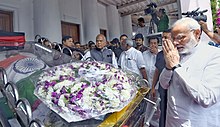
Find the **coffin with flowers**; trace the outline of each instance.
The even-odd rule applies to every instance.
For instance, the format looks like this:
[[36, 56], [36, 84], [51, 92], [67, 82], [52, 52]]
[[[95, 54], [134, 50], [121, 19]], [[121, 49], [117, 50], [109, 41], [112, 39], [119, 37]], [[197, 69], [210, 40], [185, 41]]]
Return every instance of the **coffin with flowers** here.
[[127, 75], [127, 73], [113, 67], [109, 64], [96, 62], [92, 61], [93, 62], [87, 61], [89, 62], [79, 62], [71, 63], [54, 67], [47, 70], [42, 73], [39, 78], [35, 91], [35, 95], [40, 99], [51, 109], [61, 116], [64, 119], [68, 122], [75, 122], [84, 120], [92, 118], [114, 112], [122, 110], [126, 105], [128, 105], [135, 96], [137, 92], [136, 88], [133, 81]]

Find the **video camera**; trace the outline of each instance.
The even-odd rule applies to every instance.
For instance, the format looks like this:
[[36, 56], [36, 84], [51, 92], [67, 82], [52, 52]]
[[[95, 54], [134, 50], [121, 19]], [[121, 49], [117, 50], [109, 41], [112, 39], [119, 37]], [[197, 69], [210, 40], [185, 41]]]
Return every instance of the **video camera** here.
[[187, 13], [182, 13], [182, 15], [186, 15], [186, 17], [190, 17], [198, 21], [198, 22], [202, 20], [202, 21], [206, 22], [207, 20], [207, 16], [202, 13], [204, 13], [208, 11], [207, 9], [202, 11], [197, 11], [201, 8], [197, 8], [197, 9], [190, 12], [190, 11], [185, 12]]
[[148, 8], [144, 10], [145, 14], [145, 15], [150, 14], [156, 13], [155, 12], [155, 8], [157, 8], [157, 7], [156, 3], [153, 2], [147, 5]]

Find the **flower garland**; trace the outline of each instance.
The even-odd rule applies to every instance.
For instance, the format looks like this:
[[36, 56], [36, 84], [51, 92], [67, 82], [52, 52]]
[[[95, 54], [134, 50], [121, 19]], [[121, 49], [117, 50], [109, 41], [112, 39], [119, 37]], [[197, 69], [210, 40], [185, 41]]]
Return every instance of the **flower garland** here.
[[[58, 109], [62, 112], [67, 113], [71, 113], [72, 115], [76, 115], [83, 120], [101, 115], [112, 112], [119, 111], [129, 103], [133, 98], [136, 94], [136, 88], [132, 84], [134, 83], [126, 75], [126, 73], [121, 70], [117, 69], [113, 67], [109, 64], [87, 61], [89, 62], [79, 63], [79, 62], [57, 66], [46, 71], [42, 73], [37, 84], [36, 95], [50, 106], [55, 107], [59, 107]], [[79, 120], [73, 120], [78, 122]]]

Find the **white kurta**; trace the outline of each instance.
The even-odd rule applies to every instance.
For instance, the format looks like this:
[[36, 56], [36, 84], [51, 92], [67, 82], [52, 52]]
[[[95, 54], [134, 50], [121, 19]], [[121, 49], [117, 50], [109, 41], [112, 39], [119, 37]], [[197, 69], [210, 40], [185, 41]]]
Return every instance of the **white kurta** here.
[[181, 66], [183, 67], [176, 68], [174, 72], [164, 69], [160, 76], [160, 83], [164, 89], [168, 89], [168, 103], [167, 110], [166, 127], [181, 127], [179, 126], [188, 127], [220, 127], [220, 50], [217, 48], [203, 44], [202, 45], [202, 41], [196, 48], [193, 54], [192, 54], [185, 59], [181, 60]]
[[152, 87], [152, 83], [154, 74], [156, 67], [155, 66], [156, 58], [156, 54], [152, 54], [148, 49], [147, 51], [143, 52], [143, 57], [145, 61], [143, 62], [145, 62], [146, 70], [147, 74], [150, 87], [151, 89]]
[[141, 27], [140, 26], [137, 30], [136, 34], [140, 33], [145, 37], [147, 37], [149, 33], [149, 26], [145, 25], [147, 26]]
[[139, 69], [144, 67], [145, 69], [145, 65], [142, 53], [134, 48], [132, 46], [129, 50], [125, 51], [124, 50], [120, 56], [118, 63], [119, 67], [120, 65], [123, 70], [128, 70], [137, 74], [141, 76], [142, 76]]

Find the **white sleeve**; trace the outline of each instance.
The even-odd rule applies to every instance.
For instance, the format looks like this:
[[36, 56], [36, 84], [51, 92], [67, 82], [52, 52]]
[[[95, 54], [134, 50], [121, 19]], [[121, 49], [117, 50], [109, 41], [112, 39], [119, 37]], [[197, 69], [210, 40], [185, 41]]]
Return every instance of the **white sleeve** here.
[[144, 59], [142, 54], [139, 50], [137, 53], [137, 63], [138, 69], [142, 68], [146, 68], [145, 65]]
[[115, 68], [118, 68], [118, 65], [114, 52], [112, 52], [112, 63]]
[[168, 70], [164, 68], [160, 75], [159, 80], [160, 84], [164, 89], [168, 89], [169, 85], [170, 85], [170, 81], [172, 77], [173, 71], [169, 70]]
[[91, 54], [89, 50], [83, 57], [81, 60], [84, 61], [88, 58], [91, 57]]

